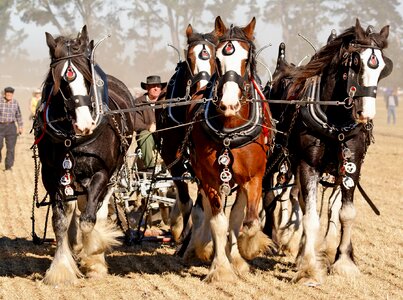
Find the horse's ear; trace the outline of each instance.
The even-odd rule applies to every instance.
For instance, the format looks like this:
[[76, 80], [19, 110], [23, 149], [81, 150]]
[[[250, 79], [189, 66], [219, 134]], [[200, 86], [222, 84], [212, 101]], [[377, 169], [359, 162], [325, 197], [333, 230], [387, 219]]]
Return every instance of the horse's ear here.
[[214, 31], [216, 36], [223, 36], [227, 29], [220, 16], [217, 16], [215, 20], [215, 29]]
[[187, 27], [186, 31], [186, 35], [188, 39], [189, 39], [189, 38], [193, 33], [193, 29], [190, 23]]
[[355, 30], [356, 36], [356, 40], [365, 40], [365, 32], [363, 28], [361, 26], [358, 17], [356, 20]]
[[80, 40], [81, 44], [85, 44], [89, 43], [88, 33], [87, 31], [87, 27], [88, 26], [84, 25], [81, 31], [80, 36]]
[[388, 38], [389, 32], [389, 25], [384, 26], [381, 30], [380, 33], [380, 35], [386, 40]]
[[91, 55], [94, 48], [94, 40], [91, 40], [88, 45], [87, 49], [86, 50], [86, 54], [88, 58], [91, 58]]
[[245, 27], [243, 29], [244, 33], [245, 33], [247, 38], [250, 40], [254, 40], [254, 31], [256, 23], [256, 19], [257, 18], [253, 17], [249, 24]]
[[52, 35], [50, 33], [46, 32], [45, 33], [46, 37], [46, 41], [49, 48], [51, 52], [52, 55], [54, 52], [54, 50], [56, 46], [56, 42]]

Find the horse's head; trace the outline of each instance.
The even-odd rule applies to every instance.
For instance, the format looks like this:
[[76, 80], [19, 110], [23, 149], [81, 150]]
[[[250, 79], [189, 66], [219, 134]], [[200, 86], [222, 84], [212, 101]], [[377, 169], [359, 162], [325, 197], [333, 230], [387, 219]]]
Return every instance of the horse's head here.
[[357, 18], [355, 28], [355, 40], [351, 41], [343, 55], [348, 58], [347, 89], [349, 96], [355, 100], [354, 102], [356, 117], [359, 122], [365, 123], [369, 120], [375, 118], [376, 108], [375, 104], [378, 81], [382, 78], [387, 76], [391, 73], [393, 66], [392, 61], [383, 55], [383, 50], [387, 45], [387, 40], [389, 33], [389, 26], [383, 27], [379, 33], [374, 32], [373, 26], [369, 26], [366, 31], [362, 28]]
[[96, 126], [95, 122], [92, 117], [91, 112], [93, 108], [91, 100], [90, 91], [92, 79], [91, 70], [90, 57], [93, 46], [93, 41], [89, 41], [86, 25], [76, 38], [69, 38], [62, 36], [55, 38], [50, 34], [46, 32], [46, 40], [49, 50], [51, 61], [50, 67], [51, 67], [50, 73], [53, 80], [53, 95], [60, 93], [63, 97], [66, 111], [73, 121], [74, 132], [78, 135], [91, 135]]
[[187, 41], [188, 47], [185, 53], [187, 63], [189, 67], [192, 77], [192, 85], [197, 84], [196, 90], [199, 90], [205, 86], [206, 86], [215, 70], [215, 56], [217, 40], [216, 36], [213, 33], [201, 34], [194, 31], [192, 26], [189, 24], [186, 30]]
[[241, 100], [247, 96], [248, 90], [249, 77], [253, 77], [254, 69], [256, 65], [254, 61], [254, 55], [255, 47], [253, 42], [254, 38], [254, 30], [256, 22], [254, 17], [246, 27], [239, 27], [231, 25], [229, 29], [226, 27], [220, 17], [217, 17], [215, 23], [215, 34], [218, 36], [217, 57], [218, 72], [220, 77], [217, 89], [217, 93], [219, 101], [219, 107], [227, 117], [235, 115], [241, 108]]

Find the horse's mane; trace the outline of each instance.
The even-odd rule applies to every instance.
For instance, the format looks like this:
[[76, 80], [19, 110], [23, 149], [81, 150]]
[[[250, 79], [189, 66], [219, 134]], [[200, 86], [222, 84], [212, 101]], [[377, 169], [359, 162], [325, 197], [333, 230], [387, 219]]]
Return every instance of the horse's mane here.
[[224, 35], [219, 38], [219, 41], [223, 41], [231, 39], [236, 39], [243, 40], [249, 43], [250, 47], [249, 59], [250, 69], [251, 73], [254, 78], [258, 78], [256, 71], [257, 70], [256, 53], [256, 47], [253, 40], [248, 39], [241, 27], [235, 26], [233, 26], [224, 33]]
[[307, 65], [293, 69], [290, 75], [293, 79], [293, 85], [289, 91], [294, 92], [304, 85], [305, 80], [316, 75], [322, 74], [326, 69], [333, 70], [339, 66], [342, 56], [348, 49], [350, 43], [353, 42], [362, 45], [369, 45], [373, 44], [381, 49], [386, 48], [387, 46], [387, 40], [378, 33], [374, 33], [366, 34], [364, 38], [358, 39], [356, 36], [356, 30], [355, 26], [352, 26], [339, 35], [333, 40], [324, 46], [315, 54]]
[[[61, 73], [64, 66], [65, 60], [56, 61], [59, 59], [70, 55], [83, 54], [78, 56], [74, 56], [70, 58], [71, 61], [78, 69], [82, 74], [87, 82], [91, 82], [92, 78], [89, 62], [88, 55], [88, 45], [81, 45], [78, 38], [71, 38], [63, 36], [60, 36], [55, 39], [56, 45], [53, 51], [50, 48], [51, 68], [48, 74], [45, 84], [49, 84], [54, 83], [53, 93], [56, 94], [60, 87], [62, 76], [61, 78]], [[67, 47], [66, 48], [67, 43], [70, 43], [69, 54]]]
[[191, 35], [192, 36], [189, 36], [187, 41], [188, 45], [192, 45], [190, 44], [195, 43], [202, 41], [206, 41], [210, 42], [214, 45], [217, 45], [218, 41], [217, 37], [215, 36], [213, 32], [209, 33], [202, 34], [202, 33], [193, 32]]

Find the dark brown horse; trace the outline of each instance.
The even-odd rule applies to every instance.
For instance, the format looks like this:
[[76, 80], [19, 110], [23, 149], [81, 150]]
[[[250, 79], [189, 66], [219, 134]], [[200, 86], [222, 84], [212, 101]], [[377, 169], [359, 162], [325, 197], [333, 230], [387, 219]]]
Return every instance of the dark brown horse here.
[[[199, 90], [206, 86], [215, 70], [215, 54], [216, 38], [213, 33], [203, 34], [195, 32], [189, 23], [186, 31], [187, 41], [186, 60], [178, 63], [175, 74], [171, 78], [167, 87], [167, 92], [158, 100], [171, 99], [181, 99], [188, 100]], [[186, 162], [188, 160], [186, 134], [189, 126], [185, 126], [187, 115], [187, 106], [169, 106], [166, 108], [157, 110], [156, 113], [157, 118], [158, 142], [160, 153], [166, 165], [168, 166], [173, 177], [180, 178], [187, 172], [192, 172]], [[186, 182], [181, 180], [174, 180], [178, 195], [178, 199], [171, 213], [170, 220], [172, 234], [176, 242], [180, 241], [189, 218], [193, 202], [189, 195], [188, 186]]]
[[[38, 147], [40, 160], [42, 164], [42, 181], [49, 195], [53, 210], [52, 222], [57, 244], [54, 259], [44, 278], [45, 283], [55, 285], [73, 282], [84, 274], [89, 277], [98, 277], [108, 273], [104, 255], [105, 250], [118, 243], [116, 239], [121, 233], [112, 225], [107, 222], [107, 207], [112, 186], [108, 184], [111, 177], [122, 165], [125, 153], [131, 141], [130, 137], [134, 129], [134, 113], [129, 113], [104, 116], [102, 112], [110, 110], [134, 108], [134, 101], [127, 87], [119, 80], [103, 73], [99, 66], [94, 64], [94, 48], [93, 41], [89, 42], [86, 25], [76, 39], [62, 36], [55, 38], [46, 32], [46, 38], [51, 60], [50, 69], [43, 87], [43, 99], [35, 125], [35, 143]], [[77, 267], [75, 258], [79, 259], [81, 270]]]
[[[192, 166], [202, 187], [204, 215], [199, 228], [194, 229], [187, 253], [194, 251], [199, 258], [208, 259], [214, 255], [210, 270], [205, 281], [232, 280], [236, 274], [241, 274], [250, 269], [244, 258], [252, 259], [269, 244], [269, 240], [261, 231], [259, 219], [259, 208], [261, 204], [261, 183], [264, 172], [268, 147], [271, 140], [261, 126], [271, 127], [268, 107], [263, 107], [262, 101], [250, 101], [254, 99], [260, 99], [256, 73], [254, 37], [255, 18], [245, 27], [226, 27], [219, 16], [215, 22], [215, 32], [219, 41], [216, 52], [218, 68], [218, 77], [214, 84], [214, 92], [205, 94], [212, 89], [201, 90], [193, 99], [206, 98], [214, 98], [203, 105], [195, 105], [190, 108], [189, 118], [196, 116], [203, 121], [194, 124], [191, 136], [192, 146], [190, 152]], [[224, 211], [225, 200], [230, 191], [236, 185], [238, 186], [236, 200], [232, 210], [229, 223]], [[208, 247], [211, 237], [213, 242], [213, 247]]]
[[[385, 26], [378, 34], [371, 26], [365, 31], [357, 20], [355, 25], [338, 36], [330, 38], [328, 44], [321, 48], [307, 65], [296, 68], [281, 60], [278, 65], [270, 98], [275, 99], [299, 99], [311, 102], [304, 105], [289, 105], [283, 110], [273, 109], [273, 117], [279, 121], [277, 128], [288, 135], [279, 138], [280, 148], [286, 154], [291, 164], [292, 172], [296, 175], [302, 200], [303, 218], [303, 234], [297, 259], [297, 273], [293, 281], [313, 285], [322, 283], [322, 276], [326, 270], [323, 266], [323, 252], [330, 261], [332, 272], [343, 275], [355, 275], [360, 272], [355, 264], [351, 239], [352, 226], [356, 213], [353, 201], [354, 190], [358, 183], [363, 160], [371, 141], [377, 86], [379, 80], [391, 73], [392, 63], [382, 52], [387, 45], [389, 26]], [[329, 223], [324, 243], [318, 243], [319, 219], [317, 208], [317, 189], [323, 174], [333, 174], [335, 191], [332, 196], [342, 201], [341, 205], [335, 205], [331, 207]], [[335, 105], [323, 105], [323, 100]], [[322, 244], [322, 249], [317, 248], [318, 244]], [[340, 188], [342, 193], [336, 193]], [[337, 228], [341, 225], [341, 232]]]

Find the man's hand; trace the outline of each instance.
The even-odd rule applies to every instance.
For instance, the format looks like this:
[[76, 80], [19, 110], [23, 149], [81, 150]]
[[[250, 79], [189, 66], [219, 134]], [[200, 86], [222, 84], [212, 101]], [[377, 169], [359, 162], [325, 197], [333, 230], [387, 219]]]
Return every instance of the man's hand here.
[[23, 132], [23, 128], [18, 128], [17, 133], [18, 131], [18, 133], [20, 136]]
[[156, 131], [156, 124], [154, 123], [153, 122], [150, 126], [149, 132], [150, 131], [152, 133]]

